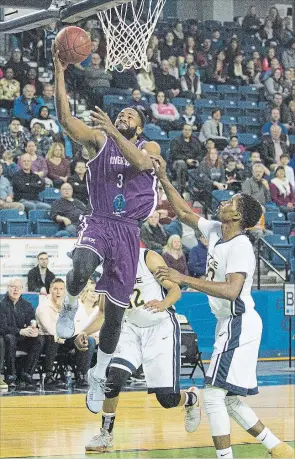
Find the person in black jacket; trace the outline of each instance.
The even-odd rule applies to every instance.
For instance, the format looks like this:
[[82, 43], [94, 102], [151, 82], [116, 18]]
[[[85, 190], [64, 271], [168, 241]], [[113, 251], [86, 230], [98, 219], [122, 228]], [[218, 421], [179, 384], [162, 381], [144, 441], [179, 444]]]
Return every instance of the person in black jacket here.
[[86, 166], [85, 162], [81, 161], [78, 161], [75, 166], [75, 173], [69, 177], [67, 183], [71, 184], [73, 188], [73, 195], [74, 199], [77, 199], [81, 201], [86, 205], [88, 205], [89, 199], [86, 181]]
[[14, 195], [14, 201], [23, 203], [26, 210], [27, 211], [35, 209], [42, 209], [49, 210], [51, 206], [47, 203], [39, 201], [39, 193], [45, 189], [45, 182], [43, 178], [32, 172], [31, 168], [32, 162], [30, 154], [25, 153], [21, 157], [21, 170], [15, 173], [12, 178], [12, 184]]
[[42, 349], [42, 341], [38, 333], [38, 329], [32, 321], [35, 321], [35, 311], [31, 303], [25, 300], [22, 296], [23, 284], [21, 279], [10, 279], [8, 285], [8, 290], [0, 304], [0, 321], [5, 343], [7, 375], [5, 379], [10, 388], [15, 387], [16, 377], [16, 350], [26, 351], [27, 355], [22, 367], [20, 377], [20, 386], [24, 388], [31, 389], [36, 388], [32, 378]]
[[55, 274], [48, 269], [48, 263], [49, 261], [47, 252], [40, 252], [37, 257], [38, 261], [38, 265], [30, 270], [28, 273], [28, 292], [40, 292], [41, 288], [46, 289], [46, 292], [49, 293], [50, 284], [55, 277]]

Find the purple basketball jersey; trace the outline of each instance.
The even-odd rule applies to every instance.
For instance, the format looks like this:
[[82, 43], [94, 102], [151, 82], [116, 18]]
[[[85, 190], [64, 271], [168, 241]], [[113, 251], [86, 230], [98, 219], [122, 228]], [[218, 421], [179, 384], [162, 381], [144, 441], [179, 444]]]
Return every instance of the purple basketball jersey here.
[[[87, 171], [87, 182], [91, 207], [92, 207], [92, 217], [98, 217], [101, 215], [110, 216], [114, 215], [136, 220], [143, 220], [153, 213], [157, 206], [158, 200], [158, 181], [153, 170], [141, 171], [130, 165], [121, 153], [119, 148], [115, 142], [110, 138], [106, 136], [106, 142], [95, 158], [88, 162]], [[138, 140], [135, 145], [140, 149], [143, 145], [144, 141]]]

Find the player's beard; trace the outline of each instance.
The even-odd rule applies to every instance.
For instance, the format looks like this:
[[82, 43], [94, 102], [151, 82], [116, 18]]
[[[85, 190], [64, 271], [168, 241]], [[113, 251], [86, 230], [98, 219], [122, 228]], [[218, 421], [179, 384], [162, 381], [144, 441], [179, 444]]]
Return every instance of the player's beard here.
[[133, 127], [129, 127], [125, 129], [122, 129], [118, 128], [119, 132], [128, 140], [129, 140], [136, 136], [137, 127], [131, 128]]

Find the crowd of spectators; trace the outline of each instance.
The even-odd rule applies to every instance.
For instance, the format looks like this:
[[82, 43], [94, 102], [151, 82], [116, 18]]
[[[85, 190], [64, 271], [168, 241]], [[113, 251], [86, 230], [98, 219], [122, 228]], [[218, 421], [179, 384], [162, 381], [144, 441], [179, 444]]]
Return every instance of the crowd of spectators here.
[[[295, 163], [293, 158], [294, 146], [289, 137], [295, 134], [295, 39], [289, 18], [281, 18], [276, 8], [272, 6], [264, 19], [257, 18], [255, 6], [251, 6], [241, 25], [228, 30], [221, 26], [208, 30], [195, 20], [185, 22], [177, 21], [168, 28], [161, 28], [151, 38], [147, 52], [149, 61], [149, 69], [105, 72], [104, 63], [106, 52], [104, 36], [93, 19], [81, 25], [90, 35], [92, 42], [92, 53], [80, 64], [69, 66], [66, 72], [66, 83], [69, 100], [74, 97], [73, 113], [83, 102], [88, 110], [97, 105], [103, 107], [104, 95], [117, 94], [130, 106], [136, 106], [144, 112], [149, 125], [169, 133], [176, 130], [180, 132], [171, 141], [167, 158], [170, 177], [178, 191], [193, 205], [199, 201], [209, 213], [215, 211], [211, 193], [216, 190], [248, 193], [257, 199], [265, 209], [267, 204], [272, 204], [285, 214], [294, 209]], [[51, 50], [51, 45], [61, 25], [54, 22], [34, 33], [15, 35], [14, 48], [0, 70], [0, 109], [6, 110], [10, 117], [7, 127], [0, 133], [0, 209], [15, 209], [28, 214], [30, 210], [39, 209], [47, 210], [52, 221], [60, 225], [56, 237], [73, 237], [77, 235], [80, 215], [90, 211], [86, 181], [86, 166], [89, 156], [87, 149], [72, 142], [70, 149], [56, 117], [54, 101], [54, 79]], [[64, 290], [64, 283], [47, 270], [48, 258], [43, 252], [39, 257], [38, 266], [29, 272], [29, 290], [49, 294], [48, 301], [38, 307], [39, 330], [30, 325], [36, 314], [21, 296], [22, 286], [18, 281], [11, 282], [0, 308], [6, 318], [0, 324], [0, 374], [3, 367], [3, 347], [7, 346], [7, 382], [14, 384], [16, 375], [13, 353], [17, 349], [28, 349], [28, 343], [34, 343], [19, 379], [30, 386], [41, 349], [46, 349], [46, 383], [53, 384], [52, 367], [59, 347], [73, 352], [73, 342], [64, 343], [55, 340], [53, 331]], [[148, 248], [162, 253], [168, 265], [193, 276], [202, 277], [205, 273], [207, 242], [201, 237], [197, 240], [187, 227], [179, 222], [160, 188], [158, 209], [141, 227], [141, 240]], [[239, 141], [239, 127], [223, 122], [224, 114], [217, 101], [213, 105], [210, 119], [204, 120], [198, 110], [198, 101], [207, 97], [206, 89], [210, 85], [252, 86], [266, 106], [256, 144], [249, 148]], [[85, 372], [95, 344], [90, 340], [88, 358], [77, 356], [78, 379], [83, 387]], [[40, 193], [49, 187], [59, 188], [60, 197], [51, 203], [42, 201]], [[51, 311], [51, 324], [42, 323], [46, 308]], [[39, 79], [41, 69], [51, 77], [42, 83]], [[186, 98], [186, 106], [182, 108], [175, 102], [179, 97]], [[263, 225], [254, 233], [260, 237], [267, 231]], [[14, 318], [16, 306], [23, 312]]]

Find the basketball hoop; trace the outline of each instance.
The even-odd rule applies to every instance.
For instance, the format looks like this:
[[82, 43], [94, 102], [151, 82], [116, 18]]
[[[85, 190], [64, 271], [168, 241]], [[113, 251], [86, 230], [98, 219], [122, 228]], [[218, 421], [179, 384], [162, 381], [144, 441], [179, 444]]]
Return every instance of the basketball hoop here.
[[[133, 67], [137, 69], [143, 68], [149, 72], [149, 63], [147, 57], [147, 47], [163, 8], [166, 0], [139, 0], [137, 9], [133, 1], [119, 5], [107, 10], [96, 12], [101, 23], [106, 39], [107, 50], [106, 63], [106, 70], [116, 70], [120, 72]], [[148, 16], [142, 20], [143, 13]]]

